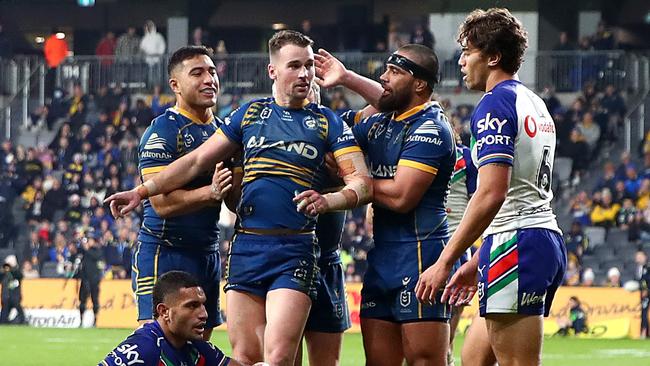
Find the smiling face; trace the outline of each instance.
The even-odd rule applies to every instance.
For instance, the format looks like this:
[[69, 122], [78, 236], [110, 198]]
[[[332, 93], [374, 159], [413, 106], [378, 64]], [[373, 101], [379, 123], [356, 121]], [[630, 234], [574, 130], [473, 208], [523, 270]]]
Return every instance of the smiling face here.
[[197, 55], [182, 61], [172, 72], [169, 83], [172, 90], [177, 96], [181, 104], [185, 104], [187, 108], [195, 110], [210, 108], [216, 104], [216, 100], [219, 89], [219, 81], [213, 61], [206, 55]]
[[281, 100], [286, 100], [293, 104], [300, 103], [309, 95], [315, 74], [313, 50], [311, 46], [302, 47], [294, 44], [286, 44], [276, 52], [271, 54], [271, 61], [268, 67], [269, 77], [274, 80], [277, 97]]
[[483, 55], [480, 50], [472, 46], [469, 42], [465, 41], [462, 47], [462, 52], [460, 57], [458, 63], [461, 68], [461, 71], [464, 75], [463, 80], [467, 88], [471, 90], [485, 91], [486, 85], [490, 70], [488, 66], [488, 58]]

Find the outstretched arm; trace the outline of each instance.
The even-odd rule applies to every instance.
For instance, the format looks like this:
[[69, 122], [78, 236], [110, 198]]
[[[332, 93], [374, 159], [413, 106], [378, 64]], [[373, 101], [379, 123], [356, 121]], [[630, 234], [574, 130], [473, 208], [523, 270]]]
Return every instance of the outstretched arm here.
[[371, 105], [376, 108], [379, 99], [383, 93], [383, 89], [380, 83], [358, 74], [353, 71], [346, 69], [342, 62], [336, 58], [324, 49], [320, 49], [315, 56], [315, 64], [317, 77], [316, 81], [321, 87], [328, 88], [341, 85], [359, 94]]
[[240, 147], [221, 133], [217, 133], [195, 150], [170, 164], [165, 169], [135, 188], [129, 191], [116, 193], [106, 199], [104, 203], [110, 203], [111, 212], [116, 217], [123, 216], [138, 206], [141, 200], [154, 196], [171, 192], [182, 187], [201, 173], [208, 170], [218, 161], [222, 161], [236, 151]]

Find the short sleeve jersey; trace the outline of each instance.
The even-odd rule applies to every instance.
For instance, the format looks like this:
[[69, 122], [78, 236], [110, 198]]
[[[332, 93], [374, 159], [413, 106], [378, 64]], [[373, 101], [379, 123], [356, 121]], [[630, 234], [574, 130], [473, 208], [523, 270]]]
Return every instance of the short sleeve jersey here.
[[551, 181], [556, 142], [555, 125], [542, 99], [516, 80], [507, 80], [498, 84], [490, 91], [484, 94], [474, 111], [470, 123], [472, 138], [472, 158], [479, 169], [487, 164], [494, 163], [504, 164], [512, 166], [512, 170], [508, 193], [504, 203], [484, 235], [525, 228], [545, 228], [561, 232], [550, 205], [553, 195], [551, 188]]
[[366, 155], [373, 179], [392, 179], [395, 175], [398, 166], [405, 166], [436, 175], [433, 181], [416, 207], [410, 212], [403, 214], [392, 211], [378, 205], [374, 206], [374, 237], [376, 245], [393, 242], [410, 242], [431, 239], [446, 239], [448, 235], [446, 215], [446, 200], [449, 183], [455, 163], [455, 146], [450, 126], [439, 104], [431, 102], [419, 106], [398, 116], [393, 113], [379, 113], [364, 119], [353, 127], [353, 134]]
[[130, 365], [155, 366], [226, 366], [231, 361], [218, 349], [210, 343], [205, 341], [189, 341], [180, 349], [175, 348], [167, 340], [158, 322], [154, 321], [143, 325], [133, 333], [108, 354], [104, 360], [100, 362], [97, 366], [115, 366]]
[[[143, 135], [139, 147], [139, 167], [141, 176], [159, 172], [174, 161], [197, 148], [215, 132], [221, 123], [217, 118], [204, 124], [186, 112], [175, 108], [169, 108], [165, 113], [154, 119]], [[160, 218], [147, 198], [144, 202], [144, 216], [140, 234], [145, 237], [161, 244], [177, 247], [191, 247], [197, 249], [217, 250], [219, 231], [217, 224], [219, 217], [219, 207], [209, 207], [201, 209], [195, 212], [166, 219]], [[206, 171], [182, 188], [190, 190], [198, 188], [211, 184], [213, 171]]]
[[311, 103], [306, 104], [301, 108], [294, 109], [280, 106], [271, 98], [253, 100], [242, 106], [225, 119], [224, 124], [219, 131], [232, 141], [243, 146], [244, 177], [242, 183], [242, 195], [238, 210], [239, 225], [243, 229], [272, 229], [315, 230], [315, 219], [296, 211], [296, 204], [291, 200], [300, 192], [311, 189], [322, 191], [325, 181], [322, 177], [325, 153], [331, 152], [336, 156], [360, 150], [351, 131], [334, 112], [325, 107]]

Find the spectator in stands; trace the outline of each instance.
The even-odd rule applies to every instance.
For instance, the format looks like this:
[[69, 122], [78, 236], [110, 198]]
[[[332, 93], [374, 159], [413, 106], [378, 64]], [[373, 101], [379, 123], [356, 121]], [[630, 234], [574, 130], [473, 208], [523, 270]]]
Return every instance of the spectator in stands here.
[[567, 269], [564, 276], [564, 280], [563, 284], [567, 286], [576, 286], [580, 285], [580, 267], [576, 259], [572, 258], [567, 258]]
[[118, 37], [116, 44], [115, 51], [115, 55], [118, 61], [128, 62], [132, 62], [134, 58], [138, 55], [140, 47], [140, 39], [136, 32], [135, 27], [128, 27], [127, 32]]
[[616, 222], [617, 226], [623, 230], [628, 230], [630, 227], [630, 225], [633, 225], [637, 215], [637, 210], [631, 198], [627, 198], [623, 200], [623, 204], [617, 215]]
[[592, 43], [595, 50], [611, 50], [615, 49], [617, 45], [617, 41], [614, 32], [609, 28], [604, 20], [601, 20], [598, 24], [596, 33], [593, 37]]
[[133, 114], [133, 118], [135, 119], [135, 128], [147, 128], [151, 123], [154, 117], [155, 117], [153, 113], [152, 108], [146, 105], [144, 99], [138, 98], [136, 101], [136, 106], [135, 110]]
[[589, 268], [585, 268], [582, 274], [582, 281], [580, 285], [586, 287], [590, 287], [594, 286], [595, 276], [594, 272], [591, 268], [587, 267]]
[[616, 217], [621, 207], [620, 204], [612, 202], [612, 195], [610, 189], [603, 189], [601, 202], [597, 203], [593, 209], [590, 216], [592, 224], [596, 226], [600, 226], [608, 229], [614, 226], [616, 222]]
[[307, 19], [303, 19], [301, 23], [301, 28], [300, 32], [314, 41], [314, 50], [325, 47], [321, 35], [313, 30], [311, 20]]
[[587, 316], [584, 310], [582, 309], [580, 300], [575, 295], [569, 298], [568, 307], [568, 316], [562, 317], [558, 319], [558, 325], [560, 328], [557, 333], [564, 336], [569, 335], [569, 330], [572, 330], [575, 335], [588, 332], [587, 321]]
[[567, 250], [568, 256], [576, 260], [577, 263], [582, 263], [582, 257], [584, 253], [588, 247], [589, 241], [587, 237], [584, 233], [581, 223], [578, 221], [574, 221], [571, 227], [570, 231], [565, 234], [565, 245]]
[[40, 277], [39, 272], [38, 270], [34, 268], [30, 260], [25, 260], [23, 263], [22, 268], [23, 278], [26, 279], [35, 279]]
[[602, 286], [607, 287], [622, 287], [621, 278], [621, 274], [618, 268], [616, 267], [612, 267], [608, 270], [607, 275], [607, 279], [603, 282]]
[[644, 178], [641, 182], [637, 195], [636, 208], [640, 211], [644, 210], [649, 207], [650, 199], [650, 178]]
[[570, 209], [570, 213], [575, 221], [579, 223], [583, 226], [591, 225], [590, 215], [592, 211], [592, 202], [589, 197], [586, 191], [580, 191], [571, 201], [569, 205]]
[[553, 48], [554, 51], [571, 51], [575, 50], [575, 45], [571, 44], [569, 41], [568, 33], [566, 31], [562, 31], [559, 33], [559, 37], [558, 42]]
[[600, 101], [600, 104], [604, 110], [604, 111], [614, 123], [614, 125], [618, 126], [623, 122], [623, 118], [626, 112], [626, 107], [625, 103], [623, 99], [616, 88], [612, 84], [608, 84], [605, 89], [604, 95]]
[[573, 186], [577, 185], [587, 169], [588, 169], [590, 161], [590, 148], [584, 137], [578, 129], [573, 129], [570, 134], [570, 139], [563, 147], [563, 153], [572, 160], [571, 170], [572, 184]]
[[631, 155], [629, 151], [622, 151], [620, 158], [620, 163], [616, 170], [616, 178], [619, 180], [625, 180], [627, 176], [627, 169], [630, 167], [636, 168], [636, 164], [632, 160]]
[[[80, 206], [81, 200], [80, 196], [76, 193], [70, 196], [69, 201], [69, 206], [64, 216], [66, 220], [74, 224], [79, 222], [81, 220], [82, 212], [82, 207]], [[75, 177], [79, 177], [76, 174]]]
[[414, 44], [418, 44], [426, 46], [432, 49], [435, 49], [435, 38], [434, 36], [425, 24], [417, 23], [414, 28], [410, 35], [410, 42], [408, 43]]
[[593, 50], [593, 48], [591, 44], [590, 38], [586, 36], [584, 36], [580, 38], [579, 45], [578, 47], [580, 51], [588, 51]]
[[590, 158], [595, 158], [598, 151], [598, 142], [600, 138], [601, 132], [600, 127], [595, 122], [594, 124], [593, 115], [591, 112], [585, 112], [582, 117], [582, 121], [578, 124], [576, 128], [584, 137], [585, 141], [589, 147], [590, 153]]
[[175, 102], [175, 98], [167, 94], [163, 94], [160, 85], [155, 85], [153, 89], [153, 93], [151, 99], [150, 105], [152, 110], [153, 116], [156, 117], [163, 113], [168, 108], [172, 107]]
[[47, 64], [50, 68], [57, 68], [61, 63], [68, 55], [69, 50], [67, 42], [65, 40], [65, 34], [56, 30], [53, 30], [50, 36], [46, 40], [44, 44], [44, 53]]
[[611, 190], [609, 191], [614, 191], [616, 187], [616, 183], [617, 181], [615, 171], [615, 165], [609, 161], [604, 164], [603, 169], [603, 174], [599, 179], [595, 187], [594, 191], [602, 191], [605, 187]]
[[105, 66], [109, 66], [113, 64], [117, 44], [114, 33], [108, 30], [103, 38], [99, 41], [95, 50], [95, 54], [100, 58], [101, 65]]
[[201, 46], [207, 46], [210, 44], [208, 40], [208, 36], [207, 32], [205, 32], [201, 26], [199, 26], [194, 28], [190, 41], [190, 45]]
[[166, 47], [166, 43], [164, 37], [156, 30], [156, 26], [154, 22], [149, 20], [144, 23], [144, 34], [140, 43], [140, 50], [145, 57], [145, 61], [149, 67], [149, 82], [152, 84], [157, 84], [162, 82], [162, 74], [160, 65], [162, 64], [162, 57], [165, 53]]

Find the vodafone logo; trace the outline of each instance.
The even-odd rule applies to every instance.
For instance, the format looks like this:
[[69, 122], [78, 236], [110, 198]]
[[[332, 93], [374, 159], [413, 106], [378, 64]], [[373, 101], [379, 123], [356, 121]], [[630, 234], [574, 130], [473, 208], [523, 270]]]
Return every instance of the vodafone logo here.
[[524, 128], [527, 134], [530, 138], [534, 138], [537, 132], [537, 124], [535, 120], [532, 116], [528, 115], [525, 119], [524, 124]]

